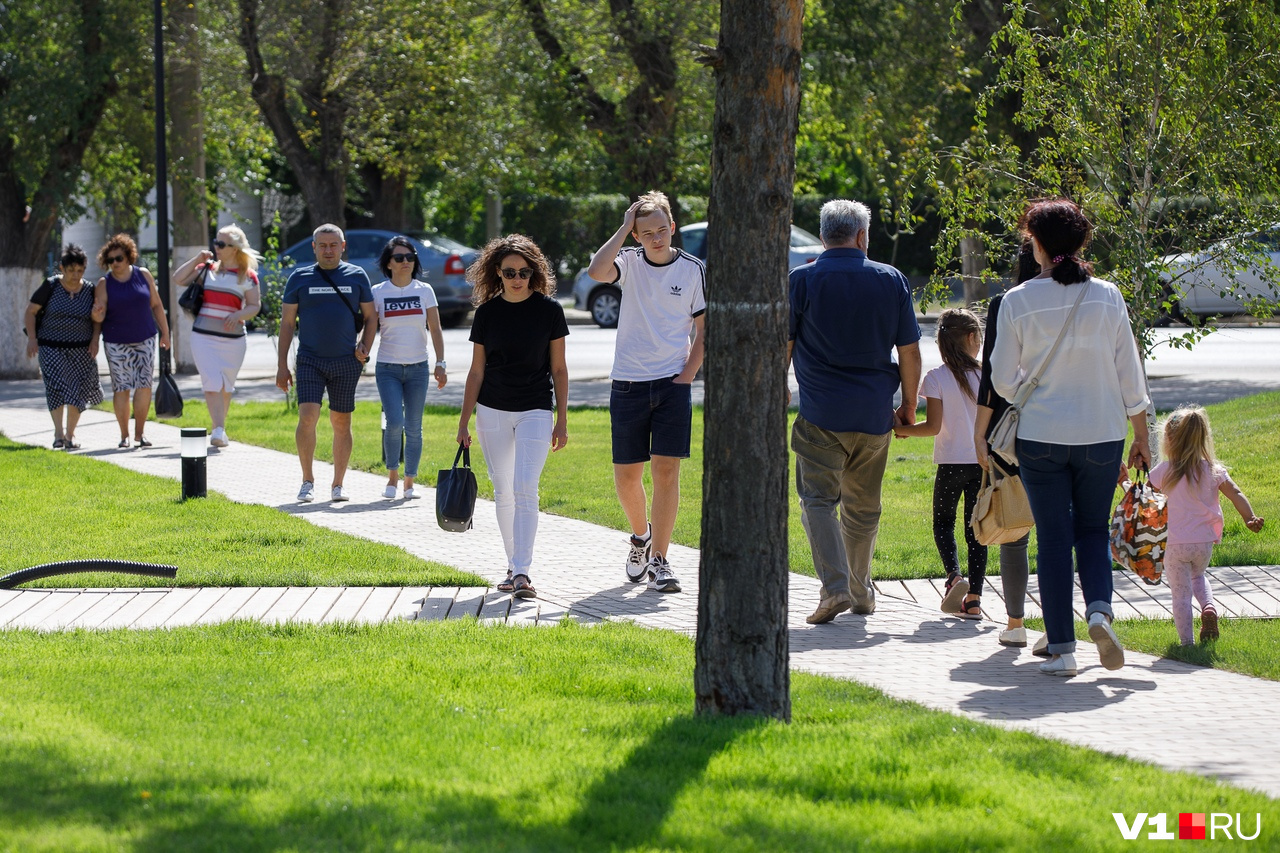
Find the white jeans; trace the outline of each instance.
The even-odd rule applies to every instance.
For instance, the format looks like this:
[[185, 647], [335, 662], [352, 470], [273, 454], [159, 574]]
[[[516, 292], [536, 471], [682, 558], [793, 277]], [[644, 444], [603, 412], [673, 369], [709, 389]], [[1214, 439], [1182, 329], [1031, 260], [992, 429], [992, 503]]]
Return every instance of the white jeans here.
[[538, 490], [540, 475], [550, 450], [552, 427], [552, 411], [539, 409], [519, 412], [509, 412], [476, 405], [477, 434], [494, 488], [497, 519], [508, 560], [508, 567], [513, 574], [529, 576], [539, 511]]

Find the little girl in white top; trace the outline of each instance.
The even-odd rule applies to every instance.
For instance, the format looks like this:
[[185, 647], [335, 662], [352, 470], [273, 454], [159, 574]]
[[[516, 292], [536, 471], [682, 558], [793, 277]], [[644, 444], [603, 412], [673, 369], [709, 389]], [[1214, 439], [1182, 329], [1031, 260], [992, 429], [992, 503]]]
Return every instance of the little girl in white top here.
[[[944, 364], [924, 374], [919, 394], [926, 399], [926, 419], [914, 425], [901, 425], [894, 428], [896, 437], [935, 436], [933, 460], [937, 465], [933, 498], [933, 539], [947, 574], [945, 593], [941, 603], [941, 610], [973, 621], [981, 618], [980, 598], [987, 564], [987, 549], [977, 541], [970, 524], [982, 477], [973, 440], [977, 406], [976, 400], [981, 370], [978, 358], [982, 343], [981, 325], [976, 315], [966, 309], [948, 309], [939, 316], [935, 336]], [[964, 495], [964, 526], [967, 549], [968, 579], [960, 575], [955, 534], [957, 506]]]
[[1210, 424], [1204, 409], [1186, 407], [1174, 411], [1164, 423], [1161, 441], [1163, 460], [1150, 471], [1150, 483], [1167, 495], [1168, 539], [1164, 559], [1165, 572], [1172, 592], [1174, 621], [1181, 645], [1193, 644], [1191, 599], [1193, 595], [1201, 609], [1201, 642], [1219, 637], [1218, 619], [1206, 573], [1214, 543], [1221, 542], [1224, 520], [1218, 497], [1219, 492], [1227, 496], [1251, 531], [1259, 532], [1265, 520], [1255, 515], [1249, 501], [1215, 458]]

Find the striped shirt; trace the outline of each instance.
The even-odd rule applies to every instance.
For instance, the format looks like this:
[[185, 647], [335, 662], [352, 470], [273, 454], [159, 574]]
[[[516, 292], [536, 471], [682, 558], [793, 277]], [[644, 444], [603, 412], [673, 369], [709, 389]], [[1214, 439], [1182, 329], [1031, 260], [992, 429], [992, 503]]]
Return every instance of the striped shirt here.
[[253, 271], [249, 271], [243, 283], [239, 281], [238, 270], [232, 269], [217, 271], [211, 269], [205, 278], [203, 304], [193, 324], [193, 332], [232, 338], [245, 336], [244, 323], [237, 323], [234, 331], [227, 331], [224, 325], [225, 320], [233, 314], [242, 310], [250, 291], [258, 287], [258, 277]]

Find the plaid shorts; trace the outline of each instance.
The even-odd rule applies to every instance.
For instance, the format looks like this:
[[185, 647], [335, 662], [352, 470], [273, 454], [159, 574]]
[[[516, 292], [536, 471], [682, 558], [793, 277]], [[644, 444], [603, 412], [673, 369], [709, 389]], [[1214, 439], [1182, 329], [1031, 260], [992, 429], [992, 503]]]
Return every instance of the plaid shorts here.
[[295, 379], [299, 404], [310, 403], [321, 404], [326, 390], [329, 396], [330, 411], [338, 413], [351, 413], [355, 406], [355, 391], [364, 366], [352, 355], [333, 358], [320, 358], [298, 354], [296, 361], [296, 375]]

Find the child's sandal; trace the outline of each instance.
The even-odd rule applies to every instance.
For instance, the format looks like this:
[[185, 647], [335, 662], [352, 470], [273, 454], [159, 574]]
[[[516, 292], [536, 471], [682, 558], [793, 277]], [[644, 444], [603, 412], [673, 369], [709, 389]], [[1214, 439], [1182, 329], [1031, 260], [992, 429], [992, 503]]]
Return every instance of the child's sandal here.
[[964, 602], [961, 606], [961, 610], [958, 614], [962, 619], [973, 620], [981, 620], [982, 616], [980, 602], [979, 598]]

